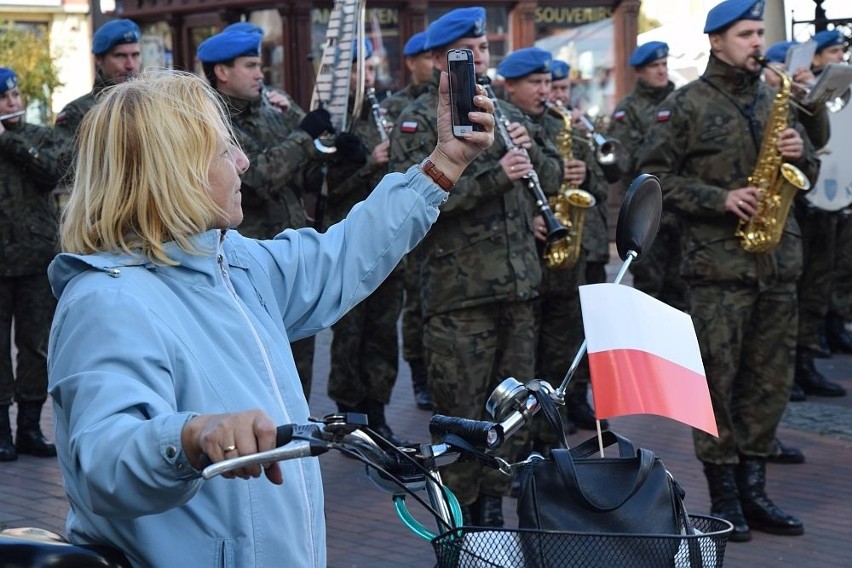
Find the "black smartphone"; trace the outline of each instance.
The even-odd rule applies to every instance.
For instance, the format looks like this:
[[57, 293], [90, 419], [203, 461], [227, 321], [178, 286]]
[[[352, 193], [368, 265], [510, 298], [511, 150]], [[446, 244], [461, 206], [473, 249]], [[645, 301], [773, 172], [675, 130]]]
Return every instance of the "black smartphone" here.
[[449, 79], [449, 87], [453, 134], [457, 137], [463, 138], [469, 132], [482, 130], [482, 126], [472, 122], [468, 117], [469, 113], [475, 110], [473, 99], [476, 93], [476, 81], [474, 69], [474, 55], [470, 49], [452, 49], [447, 52], [447, 64]]

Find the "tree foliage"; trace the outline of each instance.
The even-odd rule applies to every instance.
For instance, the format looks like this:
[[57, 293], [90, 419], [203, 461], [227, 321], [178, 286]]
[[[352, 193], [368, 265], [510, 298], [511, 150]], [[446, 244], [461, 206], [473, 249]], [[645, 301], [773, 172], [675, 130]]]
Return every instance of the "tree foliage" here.
[[661, 27], [662, 24], [657, 20], [653, 18], [648, 17], [640, 7], [640, 9], [638, 20], [638, 33], [640, 34], [651, 30], [656, 28]]
[[12, 68], [17, 73], [19, 88], [26, 103], [39, 102], [50, 119], [51, 107], [50, 101], [54, 90], [63, 85], [59, 78], [59, 70], [55, 60], [51, 55], [49, 41], [46, 33], [41, 33], [37, 30], [22, 28], [10, 22], [0, 23], [0, 65]]

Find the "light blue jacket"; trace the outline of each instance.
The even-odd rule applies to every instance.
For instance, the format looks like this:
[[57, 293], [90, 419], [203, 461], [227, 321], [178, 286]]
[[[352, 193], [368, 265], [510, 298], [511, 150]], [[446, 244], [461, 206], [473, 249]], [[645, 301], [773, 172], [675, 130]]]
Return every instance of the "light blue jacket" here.
[[404, 174], [389, 174], [367, 200], [353, 209], [347, 219], [321, 234], [309, 229], [287, 230], [268, 242], [248, 239], [233, 231], [210, 230], [192, 239], [201, 254], [189, 255], [172, 245], [167, 252], [181, 264], [164, 268], [124, 254], [58, 255], [49, 268], [50, 282], [59, 301], [51, 333], [48, 361], [50, 393], [54, 401], [57, 451], [71, 507], [66, 525], [68, 537], [76, 543], [107, 543], [122, 549], [137, 566], [188, 568], [198, 566], [325, 566], [326, 557], [322, 483], [316, 457], [282, 463], [285, 484], [276, 487], [263, 477], [249, 481], [219, 478], [204, 482], [189, 464], [179, 442], [184, 422], [198, 413], [225, 413], [261, 408], [278, 424], [306, 422], [309, 413], [288, 343], [327, 328], [379, 286], [403, 256], [426, 234], [447, 195], [415, 167]]

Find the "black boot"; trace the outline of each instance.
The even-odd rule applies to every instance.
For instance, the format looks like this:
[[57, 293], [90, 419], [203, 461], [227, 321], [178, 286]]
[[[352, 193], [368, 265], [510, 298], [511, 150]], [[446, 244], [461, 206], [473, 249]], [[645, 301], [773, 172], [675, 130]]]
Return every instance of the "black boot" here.
[[818, 349], [814, 351], [814, 357], [821, 358], [830, 358], [832, 354], [828, 344], [825, 319], [818, 328]]
[[39, 425], [43, 402], [18, 402], [17, 428], [16, 439], [16, 449], [19, 454], [27, 454], [39, 457], [56, 457], [56, 450], [53, 444], [48, 443], [41, 430]]
[[500, 528], [504, 527], [504, 520], [502, 508], [502, 497], [482, 494], [480, 494], [478, 500], [480, 517], [478, 526], [496, 528]]
[[11, 426], [9, 416], [9, 405], [2, 405], [0, 408], [0, 462], [14, 461], [17, 460], [17, 453], [12, 439]]
[[742, 458], [736, 469], [736, 477], [743, 513], [749, 525], [754, 529], [773, 534], [794, 536], [804, 534], [803, 523], [797, 518], [784, 512], [770, 500], [765, 491], [766, 465], [765, 460], [757, 458]]
[[778, 438], [775, 438], [772, 450], [767, 458], [767, 462], [785, 464], [800, 464], [805, 462], [805, 455], [797, 448], [785, 446]]
[[[577, 428], [588, 430], [596, 430], [596, 419], [594, 411], [588, 401], [587, 387], [588, 383], [583, 382], [574, 384], [571, 392], [566, 399], [566, 409], [569, 420], [575, 424]], [[600, 421], [602, 430], [608, 429], [608, 421], [604, 419]]]
[[704, 463], [704, 472], [707, 479], [711, 501], [711, 515], [724, 519], [732, 523], [733, 527], [729, 540], [733, 542], [745, 542], [751, 540], [751, 534], [738, 497], [734, 465]]
[[828, 346], [832, 352], [852, 353], [852, 335], [845, 328], [845, 323], [842, 317], [833, 313], [828, 313], [826, 320], [826, 335]]
[[380, 436], [384, 438], [394, 446], [409, 446], [411, 442], [397, 437], [393, 432], [386, 422], [384, 411], [385, 405], [378, 401], [367, 399], [366, 405], [369, 427]]
[[813, 359], [813, 353], [810, 349], [800, 347], [796, 350], [795, 373], [795, 383], [798, 384], [806, 395], [812, 395], [830, 397], [838, 397], [846, 395], [846, 390], [840, 385], [827, 380], [815, 367]]
[[433, 404], [428, 387], [428, 383], [426, 369], [423, 361], [416, 360], [409, 363], [411, 371], [412, 383], [416, 405], [419, 409], [429, 411], [433, 410]]
[[790, 391], [789, 398], [788, 400], [791, 402], [801, 402], [806, 400], [807, 398], [804, 392], [800, 386], [794, 381]]

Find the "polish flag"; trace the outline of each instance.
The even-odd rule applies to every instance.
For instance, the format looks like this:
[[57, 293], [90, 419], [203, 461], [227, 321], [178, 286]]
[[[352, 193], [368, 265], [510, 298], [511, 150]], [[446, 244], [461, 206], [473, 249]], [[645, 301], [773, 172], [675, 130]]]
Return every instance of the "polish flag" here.
[[587, 345], [596, 416], [602, 418], [632, 414], [655, 414], [674, 419], [718, 437], [718, 433], [697, 338], [690, 316], [631, 287], [617, 284], [582, 285], [579, 289]]

